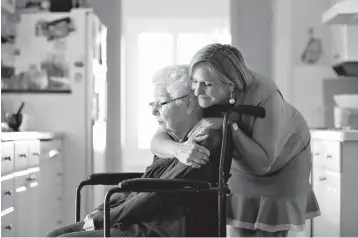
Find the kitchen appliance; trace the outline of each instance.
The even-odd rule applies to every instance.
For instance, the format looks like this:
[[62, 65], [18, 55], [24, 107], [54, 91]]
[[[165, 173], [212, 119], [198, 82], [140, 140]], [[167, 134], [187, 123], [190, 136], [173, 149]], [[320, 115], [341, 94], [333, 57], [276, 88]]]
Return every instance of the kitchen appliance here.
[[[73, 221], [73, 216], [75, 188], [80, 181], [91, 173], [104, 171], [106, 146], [107, 82], [106, 76], [107, 72], [106, 42], [107, 29], [91, 9], [73, 9], [69, 12], [57, 13], [45, 12], [23, 13], [17, 27], [16, 39], [14, 43], [20, 54], [16, 59], [13, 66], [17, 74], [32, 67], [40, 69], [43, 62], [49, 59], [67, 66], [68, 72], [67, 82], [70, 89], [70, 93], [57, 93], [49, 92], [33, 93], [26, 93], [3, 92], [1, 96], [3, 111], [15, 112], [22, 101], [27, 104], [23, 111], [34, 119], [27, 130], [35, 131], [56, 132], [63, 134], [63, 148], [62, 155], [65, 173], [63, 204], [64, 225]], [[91, 191], [84, 195], [91, 200], [85, 202], [83, 209], [87, 210], [94, 206], [92, 200], [94, 196], [89, 194]], [[57, 72], [59, 67], [49, 66], [48, 71]], [[59, 24], [50, 24], [62, 19], [66, 19]], [[67, 25], [70, 18], [71, 26]], [[53, 76], [50, 80], [57, 80]], [[44, 233], [37, 236], [44, 236]]]
[[[338, 106], [339, 107], [344, 108], [348, 106], [348, 108], [357, 103], [355, 100], [355, 96], [351, 96], [353, 95], [358, 95], [358, 77], [332, 77], [328, 78], [324, 78], [322, 82], [323, 106], [324, 111], [323, 116], [323, 122], [322, 126], [331, 128], [335, 127], [335, 123], [334, 108]], [[345, 95], [350, 95], [350, 96], [343, 96]]]
[[347, 108], [335, 107], [334, 110], [334, 124], [335, 128], [340, 128], [351, 129], [358, 128], [358, 108], [354, 109], [355, 108]]
[[334, 109], [334, 122], [335, 128], [358, 128], [358, 94], [340, 94], [332, 96], [337, 105]]

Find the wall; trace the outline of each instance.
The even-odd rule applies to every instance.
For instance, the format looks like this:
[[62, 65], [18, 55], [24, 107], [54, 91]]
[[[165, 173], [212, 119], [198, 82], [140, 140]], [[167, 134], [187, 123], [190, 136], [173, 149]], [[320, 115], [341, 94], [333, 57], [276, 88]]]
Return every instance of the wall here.
[[120, 159], [120, 137], [121, 133], [120, 124], [120, 93], [121, 87], [120, 82], [121, 68], [120, 55], [121, 45], [120, 47], [121, 37], [122, 18], [121, 9], [121, 0], [107, 0], [105, 1], [92, 1], [94, 11], [108, 28], [107, 33], [107, 72], [108, 94], [107, 140], [106, 163], [106, 171], [111, 172], [118, 171]]
[[272, 77], [272, 35], [273, 37], [272, 26], [273, 18], [272, 5], [271, 1], [255, 0], [230, 0], [230, 19], [232, 39], [232, 44], [240, 49], [244, 55], [245, 58], [250, 67], [262, 74], [270, 78]]
[[123, 0], [123, 18], [125, 19], [129, 17], [192, 17], [222, 17], [226, 18], [228, 15], [229, 1], [207, 0], [194, 0], [196, 1], [188, 0]]

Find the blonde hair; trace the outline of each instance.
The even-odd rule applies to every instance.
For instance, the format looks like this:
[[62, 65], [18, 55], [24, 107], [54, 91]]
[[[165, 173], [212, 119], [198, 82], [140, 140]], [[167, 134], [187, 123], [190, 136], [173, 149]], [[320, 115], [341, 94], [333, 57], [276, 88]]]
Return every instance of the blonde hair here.
[[216, 77], [224, 82], [234, 86], [235, 90], [243, 91], [253, 82], [253, 77], [251, 71], [246, 63], [244, 58], [242, 54], [236, 47], [230, 45], [226, 45], [215, 43], [206, 46], [199, 50], [194, 56], [190, 64], [190, 69], [189, 73], [191, 78], [196, 66], [202, 63], [207, 64], [211, 73]]
[[159, 70], [154, 74], [153, 81], [154, 86], [163, 85], [166, 87], [167, 92], [172, 99], [186, 95], [191, 96], [195, 96], [191, 88], [191, 83], [192, 85], [191, 79], [189, 75], [189, 65], [173, 65], [169, 66], [163, 68]]

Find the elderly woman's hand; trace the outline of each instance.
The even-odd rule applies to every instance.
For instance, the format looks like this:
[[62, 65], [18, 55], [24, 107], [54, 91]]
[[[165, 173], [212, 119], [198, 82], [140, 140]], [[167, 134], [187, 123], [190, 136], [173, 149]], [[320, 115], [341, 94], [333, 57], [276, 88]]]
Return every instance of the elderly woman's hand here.
[[184, 142], [179, 144], [178, 145], [176, 153], [176, 158], [182, 163], [186, 165], [190, 166], [194, 168], [199, 168], [204, 165], [208, 163], [210, 154], [210, 151], [204, 147], [198, 144], [197, 143], [207, 139], [208, 135], [203, 135], [205, 136], [200, 136], [193, 138], [191, 138]]

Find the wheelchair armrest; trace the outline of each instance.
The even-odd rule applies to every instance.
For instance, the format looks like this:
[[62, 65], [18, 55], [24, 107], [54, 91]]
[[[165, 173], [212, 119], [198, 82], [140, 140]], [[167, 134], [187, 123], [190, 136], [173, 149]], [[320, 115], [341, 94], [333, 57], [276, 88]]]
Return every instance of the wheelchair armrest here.
[[95, 173], [90, 175], [87, 179], [88, 184], [93, 185], [116, 185], [122, 181], [125, 180], [137, 178], [141, 177], [144, 174], [142, 173], [136, 173], [132, 172], [134, 173]]
[[211, 188], [211, 184], [209, 182], [203, 181], [190, 180], [180, 179], [163, 179], [143, 178], [139, 178], [135, 179], [131, 179], [122, 181], [119, 185], [120, 188], [129, 189], [127, 190], [134, 189], [151, 189], [155, 190], [170, 189], [181, 189], [189, 187], [191, 188], [202, 189], [207, 189]]

